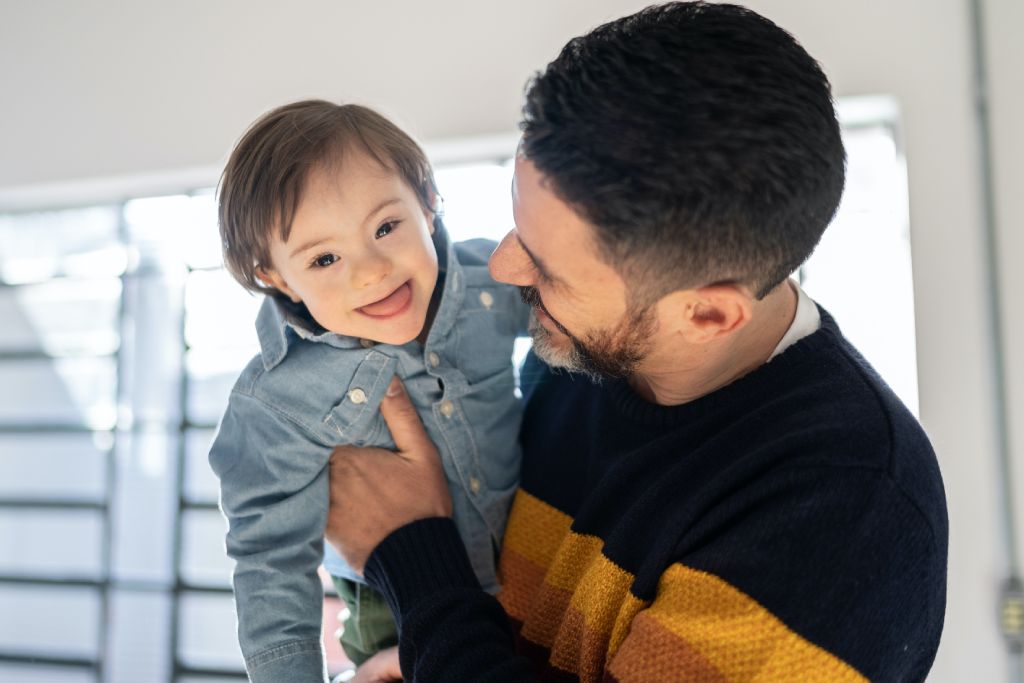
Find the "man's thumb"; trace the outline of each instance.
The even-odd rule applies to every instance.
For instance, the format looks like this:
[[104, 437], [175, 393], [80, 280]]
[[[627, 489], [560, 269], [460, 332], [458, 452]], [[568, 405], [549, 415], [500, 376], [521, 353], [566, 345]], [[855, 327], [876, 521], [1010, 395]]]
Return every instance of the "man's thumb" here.
[[423, 427], [422, 423], [404, 387], [397, 376], [393, 376], [380, 407], [381, 412], [399, 452], [406, 453], [419, 454], [423, 452], [424, 448], [434, 449]]

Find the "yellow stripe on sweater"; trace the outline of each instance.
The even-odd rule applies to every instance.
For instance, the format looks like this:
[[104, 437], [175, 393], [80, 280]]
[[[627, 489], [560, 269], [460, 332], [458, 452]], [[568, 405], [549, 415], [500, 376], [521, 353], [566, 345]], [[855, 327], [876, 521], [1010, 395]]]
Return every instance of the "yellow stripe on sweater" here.
[[[675, 564], [662, 575], [655, 601], [643, 614], [651, 617], [729, 681], [760, 681], [766, 683], [795, 680], [864, 683], [867, 679], [843, 661], [798, 635], [754, 600], [721, 579], [710, 574]], [[626, 672], [618, 672], [621, 681]], [[793, 599], [806, 599], [805, 595]]]
[[[628, 632], [631, 620], [647, 604], [631, 594], [630, 588], [635, 577], [609, 560], [601, 551], [603, 542], [598, 538], [568, 531], [572, 519], [524, 491], [519, 491], [513, 505], [503, 550], [504, 603], [514, 617], [523, 621], [522, 636], [551, 650], [551, 663], [589, 680], [595, 663], [602, 663], [614, 653]], [[517, 581], [528, 582], [529, 565], [536, 566], [543, 574], [543, 582], [532, 587], [530, 605]]]
[[511, 615], [523, 622], [522, 637], [551, 650], [550, 662], [559, 669], [574, 673], [584, 681], [598, 680], [605, 665], [619, 681], [671, 680], [764, 681], [814, 680], [863, 683], [866, 679], [841, 660], [797, 635], [750, 597], [715, 576], [677, 564], [670, 567], [661, 578], [653, 605], [637, 599], [630, 590], [635, 577], [603, 556], [601, 538], [570, 532], [572, 518], [520, 489], [513, 505], [503, 548], [503, 602]]
[[570, 528], [572, 518], [520, 488], [516, 493], [511, 509], [503, 542], [503, 548], [509, 548], [539, 567], [546, 568], [551, 562]]

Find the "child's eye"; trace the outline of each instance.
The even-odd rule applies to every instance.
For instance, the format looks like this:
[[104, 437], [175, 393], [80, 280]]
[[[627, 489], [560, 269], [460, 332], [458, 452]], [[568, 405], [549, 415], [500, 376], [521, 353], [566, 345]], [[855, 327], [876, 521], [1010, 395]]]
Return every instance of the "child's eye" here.
[[318, 268], [325, 268], [335, 263], [339, 258], [333, 254], [322, 254], [314, 259], [311, 264], [311, 267]]
[[382, 224], [377, 230], [375, 234], [375, 238], [379, 239], [391, 233], [398, 225], [399, 221], [389, 221]]

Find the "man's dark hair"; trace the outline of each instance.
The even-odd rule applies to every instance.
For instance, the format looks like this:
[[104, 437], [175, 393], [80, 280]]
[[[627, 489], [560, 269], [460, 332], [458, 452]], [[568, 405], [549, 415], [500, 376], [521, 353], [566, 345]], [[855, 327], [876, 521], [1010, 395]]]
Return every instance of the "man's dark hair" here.
[[623, 273], [634, 295], [647, 304], [674, 290], [727, 282], [747, 285], [760, 299], [785, 279], [810, 255], [837, 209], [844, 185], [845, 155], [827, 78], [817, 64], [789, 33], [757, 14], [740, 6], [699, 2], [676, 2], [649, 8], [607, 24], [569, 42], [560, 53], [529, 85], [524, 109], [522, 153], [546, 177], [555, 193], [596, 228], [604, 258]]

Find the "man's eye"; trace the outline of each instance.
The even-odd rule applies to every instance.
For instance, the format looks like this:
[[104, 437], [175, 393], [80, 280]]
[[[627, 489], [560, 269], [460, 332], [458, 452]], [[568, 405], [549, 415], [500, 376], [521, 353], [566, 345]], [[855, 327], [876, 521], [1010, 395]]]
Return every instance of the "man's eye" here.
[[377, 230], [375, 234], [375, 238], [379, 239], [391, 233], [398, 225], [398, 221], [389, 221], [382, 224]]
[[333, 254], [322, 254], [314, 259], [312, 263], [312, 267], [323, 268], [328, 267], [337, 261], [338, 257]]

